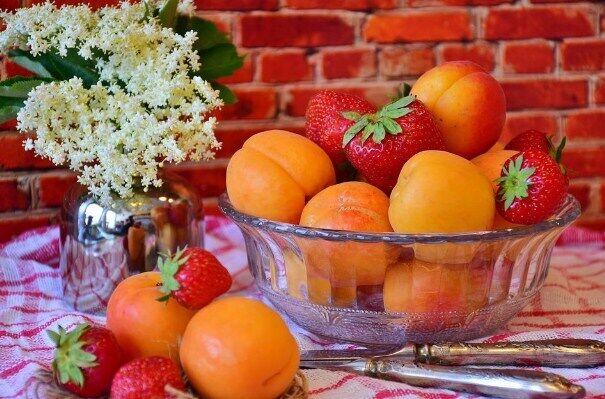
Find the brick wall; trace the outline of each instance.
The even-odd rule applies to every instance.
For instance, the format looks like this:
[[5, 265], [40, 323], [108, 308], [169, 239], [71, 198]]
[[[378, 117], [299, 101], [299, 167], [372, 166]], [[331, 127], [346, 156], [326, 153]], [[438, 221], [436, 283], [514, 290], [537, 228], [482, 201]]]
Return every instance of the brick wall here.
[[[224, 145], [216, 160], [202, 165], [181, 165], [178, 170], [196, 184], [212, 210], [216, 196], [223, 191], [226, 160], [250, 135], [269, 127], [303, 132], [305, 106], [311, 95], [324, 87], [361, 94], [376, 102], [384, 101], [402, 80], [412, 81], [421, 73], [443, 61], [469, 59], [479, 63], [502, 82], [507, 98], [509, 111], [504, 135], [509, 136], [523, 129], [534, 128], [568, 136], [570, 143], [565, 159], [572, 176], [571, 190], [584, 207], [583, 225], [605, 229], [605, 6], [602, 1], [578, 2], [558, 0], [196, 0], [201, 14], [215, 21], [222, 29], [231, 33], [237, 44], [247, 56], [245, 67], [224, 82], [234, 87], [240, 100], [237, 105], [223, 108], [219, 116], [224, 121], [217, 132]], [[49, 223], [62, 200], [63, 193], [74, 180], [73, 175], [21, 150], [22, 137], [14, 131], [14, 124], [8, 123], [0, 128], [0, 242], [27, 228]], [[15, 8], [38, 0], [0, 0], [0, 8]], [[20, 69], [4, 61], [0, 66], [2, 77], [18, 74]], [[106, 2], [93, 0], [92, 4], [97, 6]], [[62, 3], [77, 3], [81, 1], [69, 0]]]

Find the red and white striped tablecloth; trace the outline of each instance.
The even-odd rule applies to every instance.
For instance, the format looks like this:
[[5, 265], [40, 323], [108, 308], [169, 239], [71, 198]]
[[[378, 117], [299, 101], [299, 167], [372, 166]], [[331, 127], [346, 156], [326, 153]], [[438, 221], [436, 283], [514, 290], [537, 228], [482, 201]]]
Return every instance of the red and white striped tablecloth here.
[[[40, 371], [49, 369], [53, 351], [45, 330], [60, 325], [69, 328], [84, 320], [96, 323], [105, 323], [103, 318], [74, 311], [63, 301], [61, 276], [56, 268], [59, 252], [59, 238], [57, 226], [31, 231], [0, 247], [0, 398], [52, 398], [48, 374]], [[584, 338], [605, 340], [605, 237], [605, 233], [571, 229], [565, 233], [555, 250], [549, 275], [538, 299], [507, 324], [504, 329], [485, 341], [525, 340], [555, 338]], [[387, 382], [345, 373], [320, 370], [304, 370], [309, 382], [311, 398], [380, 398], [469, 398], [474, 397], [445, 390], [420, 389], [398, 383]], [[207, 217], [207, 248], [217, 255], [230, 269], [234, 278], [233, 292], [254, 296], [258, 296], [247, 268], [245, 252], [241, 235], [236, 227], [222, 217]], [[585, 387], [589, 398], [605, 398], [605, 367], [594, 369], [562, 369], [552, 370]], [[322, 340], [289, 323], [302, 349], [344, 347]]]

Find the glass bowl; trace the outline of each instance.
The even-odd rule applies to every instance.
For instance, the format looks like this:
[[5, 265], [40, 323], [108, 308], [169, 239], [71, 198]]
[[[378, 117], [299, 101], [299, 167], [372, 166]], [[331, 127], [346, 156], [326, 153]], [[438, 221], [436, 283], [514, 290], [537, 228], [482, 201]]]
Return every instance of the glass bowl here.
[[417, 342], [460, 341], [473, 339], [488, 335], [499, 329], [531, 301], [544, 283], [555, 242], [564, 229], [580, 215], [580, 204], [569, 194], [562, 207], [552, 218], [539, 224], [504, 230], [453, 234], [422, 234], [364, 233], [310, 228], [267, 220], [241, 213], [234, 209], [225, 193], [219, 200], [220, 209], [239, 226], [245, 239], [250, 269], [260, 290], [280, 310], [302, 327], [320, 336], [367, 345], [394, 345], [410, 341]]

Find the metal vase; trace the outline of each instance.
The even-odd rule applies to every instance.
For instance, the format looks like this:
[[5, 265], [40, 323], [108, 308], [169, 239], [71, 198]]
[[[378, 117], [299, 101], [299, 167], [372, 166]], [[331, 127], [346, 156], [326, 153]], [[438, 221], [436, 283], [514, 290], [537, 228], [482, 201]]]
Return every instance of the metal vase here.
[[60, 229], [61, 236], [60, 267], [63, 279], [64, 300], [73, 305], [74, 309], [90, 313], [103, 313], [111, 294], [119, 282], [130, 275], [155, 269], [159, 252], [173, 252], [185, 246], [203, 247], [203, 206], [194, 188], [185, 180], [173, 174], [163, 173], [162, 178], [164, 182], [163, 187], [136, 191], [133, 197], [125, 199], [116, 197], [109, 205], [103, 205], [81, 185], [74, 185], [66, 195], [61, 212]]

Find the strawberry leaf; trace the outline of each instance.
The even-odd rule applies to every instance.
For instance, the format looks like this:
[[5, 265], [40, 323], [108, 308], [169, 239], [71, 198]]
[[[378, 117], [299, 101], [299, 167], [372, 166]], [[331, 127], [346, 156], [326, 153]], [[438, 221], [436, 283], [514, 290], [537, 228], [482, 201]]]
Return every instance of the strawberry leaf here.
[[354, 121], [358, 121], [361, 117], [361, 114], [358, 113], [353, 111], [345, 111], [347, 112], [342, 112], [342, 116], [346, 119]]
[[[160, 254], [158, 261], [158, 269], [160, 273], [162, 285], [159, 287], [160, 292], [169, 296], [171, 293], [180, 289], [180, 285], [175, 277], [181, 266], [187, 262], [190, 256], [183, 257], [186, 247], [182, 249], [177, 249], [176, 255], [172, 256], [170, 253], [166, 254]], [[157, 299], [159, 301], [166, 301], [165, 296]]]
[[363, 132], [361, 141], [362, 145], [363, 145], [368, 138], [374, 133], [376, 126], [376, 124], [372, 123], [368, 123], [364, 129]]
[[520, 200], [528, 197], [528, 190], [532, 183], [530, 178], [535, 172], [535, 168], [531, 167], [522, 168], [523, 158], [522, 154], [512, 161], [508, 161], [505, 165], [502, 172], [503, 176], [495, 181], [500, 188], [499, 191], [499, 201], [504, 201], [504, 210], [507, 211], [511, 207], [515, 200]]
[[408, 108], [404, 108], [402, 109], [396, 109], [390, 110], [385, 113], [385, 116], [392, 119], [396, 119], [404, 116], [410, 113], [412, 110]]
[[385, 118], [383, 122], [383, 124], [386, 129], [389, 133], [394, 135], [398, 134], [402, 132], [402, 129], [400, 125], [395, 122], [391, 119], [387, 118]]
[[59, 325], [58, 332], [50, 331], [46, 331], [49, 336], [55, 343], [57, 348], [53, 362], [52, 367], [58, 378], [61, 383], [73, 382], [81, 387], [84, 385], [84, 379], [82, 369], [87, 368], [94, 367], [98, 365], [96, 356], [92, 353], [88, 352], [82, 348], [89, 343], [82, 340], [82, 335], [90, 329], [90, 325], [86, 323], [81, 323], [69, 333]]
[[348, 129], [343, 138], [343, 147], [344, 147], [369, 123], [369, 118], [366, 116], [364, 116], [360, 119], [353, 125]]

